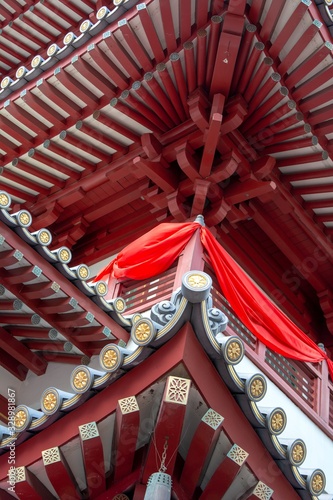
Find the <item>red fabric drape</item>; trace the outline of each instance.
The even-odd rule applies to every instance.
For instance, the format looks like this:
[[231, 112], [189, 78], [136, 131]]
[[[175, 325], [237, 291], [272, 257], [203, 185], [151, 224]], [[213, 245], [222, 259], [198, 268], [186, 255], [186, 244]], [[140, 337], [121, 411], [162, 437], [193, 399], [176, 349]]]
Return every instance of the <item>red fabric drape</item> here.
[[213, 237], [209, 230], [196, 222], [179, 224], [167, 223], [161, 224], [123, 249], [113, 261], [96, 276], [95, 281], [110, 278], [139, 280], [148, 278], [161, 273], [170, 267], [173, 262], [180, 254], [196, 230], [200, 228], [201, 234], [201, 241], [210, 259], [222, 291], [237, 315], [247, 328], [270, 349], [286, 357], [301, 361], [318, 362], [326, 359], [332, 380], [333, 380], [333, 363], [321, 349], [303, 332], [263, 293]]
[[141, 280], [157, 275], [168, 269], [180, 254], [190, 239], [194, 232], [201, 225], [198, 223], [183, 223], [179, 224], [163, 223], [158, 226], [133, 242], [126, 247], [95, 277], [94, 281], [111, 278]]

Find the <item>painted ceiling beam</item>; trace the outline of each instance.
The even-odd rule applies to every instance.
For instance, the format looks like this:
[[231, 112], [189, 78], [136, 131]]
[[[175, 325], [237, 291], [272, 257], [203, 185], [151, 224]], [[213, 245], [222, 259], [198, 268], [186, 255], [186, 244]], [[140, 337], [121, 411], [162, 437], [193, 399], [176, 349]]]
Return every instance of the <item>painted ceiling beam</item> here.
[[28, 368], [24, 364], [18, 363], [16, 359], [9, 354], [6, 349], [4, 350], [0, 348], [0, 364], [4, 369], [10, 373], [19, 380], [24, 381], [28, 372]]
[[27, 500], [25, 499], [34, 500], [54, 500], [55, 498], [40, 480], [30, 471], [25, 467], [17, 467], [15, 470], [15, 493], [20, 500]]
[[211, 84], [215, 63], [218, 47], [221, 30], [222, 22], [223, 20], [221, 16], [217, 15], [213, 15], [210, 19], [210, 29], [208, 41], [207, 54], [206, 77], [205, 82], [206, 88], [209, 88]]
[[142, 26], [146, 35], [155, 60], [155, 64], [164, 60], [165, 56], [161, 43], [160, 39], [157, 33], [148, 9], [146, 4], [140, 4], [136, 6], [138, 14]]
[[23, 364], [25, 366], [37, 375], [42, 375], [46, 370], [47, 365], [46, 361], [41, 358], [38, 354], [33, 352], [21, 342], [16, 339], [2, 327], [0, 327], [0, 348], [4, 350], [13, 358], [17, 360], [19, 364]]
[[125, 18], [118, 22], [118, 28], [117, 33], [120, 32], [133, 53], [136, 59], [139, 63], [140, 67], [139, 72], [142, 68], [144, 72], [151, 71], [153, 67], [152, 61], [148, 53], [137, 36], [135, 32]]

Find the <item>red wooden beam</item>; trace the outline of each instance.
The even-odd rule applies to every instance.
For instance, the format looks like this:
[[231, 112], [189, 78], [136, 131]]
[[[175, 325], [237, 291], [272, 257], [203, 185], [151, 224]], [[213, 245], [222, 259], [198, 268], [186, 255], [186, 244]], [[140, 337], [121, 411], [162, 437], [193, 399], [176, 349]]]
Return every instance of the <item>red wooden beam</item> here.
[[[36, 31], [43, 36], [48, 40], [50, 44], [55, 42], [57, 38], [57, 37], [52, 34], [51, 32], [47, 31], [47, 27], [50, 25], [45, 23], [43, 26], [40, 24], [36, 23], [34, 18], [28, 17], [25, 13], [20, 15], [20, 21], [31, 28], [35, 31]], [[33, 8], [32, 10], [28, 10], [31, 12], [34, 12]]]
[[271, 45], [268, 50], [270, 55], [273, 59], [277, 59], [282, 49], [290, 38], [296, 31], [299, 25], [301, 20], [305, 14], [308, 10], [308, 5], [304, 2], [299, 2], [296, 7], [288, 18], [283, 27]]
[[166, 0], [160, 3], [160, 9], [162, 22], [163, 26], [164, 36], [166, 44], [167, 53], [170, 55], [172, 52], [176, 50], [177, 46], [177, 37], [175, 31], [171, 9], [170, 0]]
[[59, 67], [55, 70], [54, 75], [59, 82], [68, 90], [73, 94], [73, 99], [75, 102], [75, 98], [77, 98], [84, 102], [86, 106], [94, 111], [96, 107], [98, 102], [98, 98], [89, 90], [69, 73], [64, 69]]
[[203, 213], [208, 191], [210, 186], [210, 181], [203, 179], [196, 179], [194, 183], [194, 197], [191, 210], [191, 217], [198, 215]]
[[22, 363], [18, 363], [16, 359], [9, 354], [8, 354], [7, 350], [4, 350], [0, 348], [0, 364], [4, 369], [10, 373], [19, 380], [24, 381], [28, 372], [28, 368], [24, 365]]
[[151, 49], [154, 55], [155, 60], [155, 64], [163, 61], [165, 57], [163, 49], [161, 45], [161, 42], [151, 18], [146, 4], [138, 4], [137, 7], [138, 14], [148, 40]]
[[170, 376], [167, 380], [154, 432], [154, 438], [151, 440], [143, 473], [142, 480], [145, 484], [152, 473], [156, 472], [156, 450], [160, 458], [164, 450], [166, 453], [166, 459], [164, 464], [166, 468], [166, 472], [172, 476], [174, 470], [183, 424], [190, 387], [191, 381], [188, 379]]
[[[64, 29], [63, 27], [58, 21], [55, 16], [54, 16], [46, 10], [45, 9], [42, 11], [35, 6], [32, 6], [31, 12], [33, 12], [33, 16], [35, 16], [43, 21], [43, 26], [47, 26], [49, 25], [53, 27], [57, 32], [64, 33]], [[38, 24], [39, 26], [39, 23], [35, 23]]]
[[[103, 94], [107, 97], [111, 98], [115, 96], [115, 88], [109, 79], [104, 76], [99, 72], [82, 57], [78, 56], [72, 60], [72, 66], [85, 78], [92, 84]], [[91, 52], [87, 52], [91, 55]]]
[[250, 178], [241, 182], [235, 181], [230, 184], [224, 191], [225, 201], [228, 203], [233, 205], [265, 194], [273, 192], [276, 188], [275, 182], [269, 181], [259, 181], [255, 179]]
[[168, 127], [172, 128], [174, 126], [174, 122], [172, 120], [156, 98], [149, 93], [143, 85], [141, 81], [137, 81], [132, 84], [132, 89], [146, 104], [150, 109], [166, 123]]
[[194, 46], [192, 42], [186, 42], [184, 45], [184, 52], [185, 64], [186, 76], [188, 92], [190, 94], [195, 90], [197, 86], [196, 73], [196, 66], [195, 61]]
[[[261, 104], [272, 91], [276, 85], [279, 85], [281, 78], [278, 73], [275, 72], [269, 76], [269, 77], [256, 93], [250, 101], [248, 107], [248, 115], [251, 115]], [[276, 88], [275, 91], [276, 93]]]
[[205, 142], [204, 149], [201, 160], [199, 172], [204, 179], [210, 175], [213, 163], [217, 145], [219, 139], [222, 120], [222, 113], [214, 113], [210, 121], [209, 127], [207, 131]]
[[249, 10], [249, 17], [254, 24], [255, 24], [259, 23], [262, 13], [265, 4], [265, 0], [253, 0]]
[[146, 175], [158, 186], [167, 193], [170, 193], [176, 189], [178, 185], [178, 179], [176, 175], [172, 170], [168, 168], [168, 164], [166, 164], [162, 157], [156, 161], [151, 161], [145, 160], [141, 157], [137, 157], [132, 161], [135, 167], [139, 168], [140, 172]]
[[193, 9], [191, 0], [183, 0], [179, 5], [179, 16], [180, 36], [180, 40], [183, 45], [187, 40], [189, 40], [191, 36], [191, 27], [192, 9]]
[[[102, 143], [111, 148], [124, 154], [126, 152], [126, 148], [120, 143], [114, 139], [103, 134], [101, 130], [93, 128], [92, 126], [82, 121], [78, 121], [76, 125], [76, 130], [78, 130], [89, 137], [93, 139]], [[111, 161], [110, 160], [105, 161]], [[76, 136], [75, 139], [76, 141]]]
[[149, 72], [144, 75], [144, 80], [147, 84], [155, 98], [160, 104], [171, 119], [173, 124], [176, 125], [180, 123], [180, 119], [176, 112], [172, 102], [170, 100], [155, 78], [153, 73]]
[[60, 133], [59, 138], [66, 143], [76, 147], [76, 148], [80, 149], [80, 152], [84, 158], [87, 153], [97, 158], [97, 160], [91, 160], [97, 163], [101, 162], [105, 163], [110, 162], [110, 155], [107, 153], [102, 151], [98, 148], [92, 145], [88, 142], [84, 142], [83, 140], [79, 139], [77, 135], [72, 135], [65, 130]]
[[137, 64], [126, 51], [118, 41], [114, 35], [109, 31], [103, 35], [103, 41], [111, 52], [116, 61], [120, 61], [121, 65], [133, 80], [141, 79], [141, 70]]
[[128, 78], [124, 74], [100, 47], [93, 44], [88, 47], [88, 52], [92, 58], [95, 64], [96, 64], [107, 74], [109, 78], [114, 84], [117, 87], [121, 90], [124, 90], [128, 85]]
[[320, 28], [317, 22], [313, 22], [310, 27], [308, 27], [299, 39], [293, 46], [286, 55], [280, 64], [277, 69], [278, 73], [282, 76], [286, 74], [293, 65], [297, 58], [300, 56], [304, 49], [304, 40], [308, 40], [308, 44], [313, 39], [318, 32]]
[[241, 78], [237, 87], [237, 93], [243, 94], [253, 74], [255, 68], [259, 60], [261, 53], [265, 47], [262, 42], [255, 42], [251, 52], [244, 68], [242, 74]]
[[187, 87], [185, 79], [179, 53], [174, 52], [170, 56], [171, 66], [173, 71], [176, 83], [176, 87], [178, 91], [183, 108], [187, 117], [189, 115], [187, 102], [188, 94]]
[[32, 130], [42, 140], [48, 137], [47, 131], [49, 127], [36, 118], [25, 109], [19, 105], [19, 99], [15, 103], [11, 101], [5, 108], [10, 115], [21, 123], [29, 129], [27, 130]]
[[237, 445], [234, 444], [220, 465], [219, 465], [210, 479], [203, 492], [200, 496], [200, 500], [209, 500], [215, 497], [221, 499], [233, 482], [233, 481], [247, 459], [248, 453]]
[[59, 90], [59, 86], [55, 86], [45, 80], [42, 79], [37, 82], [37, 89], [55, 104], [62, 109], [71, 117], [76, 120], [81, 117], [81, 107], [75, 102]]
[[[37, 37], [32, 34], [32, 33], [25, 29], [24, 30], [25, 26], [20, 25], [13, 23], [12, 23], [10, 27], [11, 29], [11, 33], [13, 33], [17, 34], [18, 39], [21, 40], [30, 40], [33, 44], [37, 45], [39, 51], [45, 50], [45, 49], [47, 45], [44, 41]], [[17, 39], [16, 37], [13, 38]]]
[[302, 80], [308, 75], [326, 58], [332, 53], [331, 44], [330, 42], [327, 42], [309, 56], [305, 61], [300, 63], [285, 79], [285, 83], [288, 88], [294, 87]]
[[185, 490], [189, 497], [193, 498], [194, 493], [196, 488], [199, 484], [199, 480], [202, 475], [203, 469], [208, 456], [210, 456], [215, 446], [222, 428], [223, 417], [212, 409], [209, 409], [202, 418], [197, 428], [193, 437], [188, 451], [183, 469], [179, 481], [181, 486]]
[[180, 167], [187, 177], [193, 181], [201, 177], [199, 173], [199, 164], [193, 156], [194, 152], [190, 146], [186, 142], [184, 145], [179, 147], [177, 151], [177, 161]]
[[[246, 136], [250, 135], [254, 136], [264, 129], [269, 128], [274, 129], [278, 122], [286, 120], [285, 117], [291, 113], [291, 111], [295, 109], [296, 105], [295, 101], [288, 100], [287, 102], [275, 108], [271, 113], [267, 114], [263, 118], [264, 110], [261, 108], [266, 108], [265, 104], [260, 107], [257, 112], [255, 112], [252, 120], [252, 117], [244, 122], [244, 127], [242, 127], [242, 133], [246, 132]], [[281, 95], [276, 95], [275, 93], [278, 103], [277, 101], [277, 105], [281, 99]], [[294, 116], [295, 123], [300, 120], [297, 120], [297, 115], [295, 112], [293, 116]], [[253, 119], [256, 117], [256, 120]], [[282, 125], [280, 122], [280, 126]]]
[[208, 89], [211, 84], [212, 77], [214, 69], [219, 41], [220, 33], [222, 22], [222, 17], [215, 15], [211, 17], [210, 23], [210, 32], [208, 42], [207, 55], [206, 78], [205, 82]]
[[[144, 72], [150, 71], [153, 67], [151, 59], [149, 55], [139, 39], [138, 38], [128, 22], [123, 18], [118, 24], [118, 29], [122, 34], [126, 43], [127, 43]], [[122, 63], [122, 59], [120, 62]]]
[[136, 143], [140, 143], [140, 136], [135, 132], [117, 122], [110, 117], [106, 115], [99, 111], [95, 111], [93, 115], [93, 119], [101, 123], [111, 131], [114, 131], [124, 136], [131, 141]]
[[129, 90], [124, 90], [121, 94], [120, 98], [133, 108], [134, 112], [139, 114], [139, 118], [138, 123], [142, 123], [144, 126], [144, 121], [145, 121], [151, 124], [146, 128], [158, 133], [164, 132], [167, 130], [167, 126], [150, 108], [130, 94]]
[[333, 78], [333, 67], [329, 66], [318, 72], [311, 77], [306, 80], [305, 82], [298, 85], [296, 89], [293, 89], [292, 93], [293, 97], [297, 102], [314, 92], [324, 84], [325, 84]]
[[[54, 175], [50, 174], [43, 169], [33, 165], [27, 163], [20, 158], [15, 161], [15, 159], [12, 163], [13, 166], [17, 167], [20, 171], [25, 172], [37, 178], [45, 181], [49, 183], [53, 186], [56, 186], [60, 188], [64, 188], [65, 180], [59, 178]], [[49, 163], [48, 166], [52, 166]], [[53, 161], [50, 162], [54, 163]]]
[[265, 79], [269, 71], [269, 68], [273, 65], [273, 60], [269, 57], [265, 57], [262, 61], [258, 68], [253, 77], [250, 81], [244, 92], [243, 96], [245, 101], [249, 102], [257, 92], [260, 87], [262, 83]]
[[197, 86], [202, 88], [205, 83], [206, 66], [207, 60], [206, 56], [207, 50], [207, 31], [203, 29], [197, 30], [197, 61], [196, 65], [197, 75]]
[[167, 94], [177, 114], [182, 122], [186, 121], [187, 116], [186, 115], [179, 94], [174, 85], [172, 78], [171, 78], [166, 66], [164, 63], [161, 63], [156, 66], [156, 69], [164, 87]]
[[117, 404], [115, 425], [114, 430], [112, 459], [113, 471], [113, 481], [118, 481], [129, 475], [132, 471], [140, 426], [140, 410], [135, 396], [132, 396], [120, 399]]
[[[48, 140], [43, 143], [43, 149], [54, 153], [62, 158], [74, 163], [76, 165], [82, 167], [89, 172], [94, 172], [97, 166], [93, 163], [88, 161], [77, 155], [73, 152], [70, 152], [57, 143]], [[42, 161], [42, 157], [47, 166], [50, 163], [53, 168], [57, 168], [57, 165], [59, 165], [58, 170], [72, 178], [77, 179], [81, 178], [81, 173], [76, 171], [69, 166], [64, 163], [54, 159], [53, 158], [49, 160], [49, 156], [44, 154], [43, 150], [40, 152], [35, 150], [33, 154], [37, 161]], [[76, 192], [78, 187], [76, 186]]]
[[244, 17], [241, 15], [235, 15], [227, 12], [224, 19], [222, 31], [219, 42], [212, 77], [210, 88], [210, 94], [213, 95], [218, 92], [220, 92], [226, 96], [229, 95], [237, 57], [241, 41], [241, 38], [244, 25]]
[[102, 441], [96, 422], [90, 422], [79, 426], [80, 440], [83, 458], [89, 498], [94, 499], [106, 490], [105, 465]]
[[273, 32], [278, 21], [285, 4], [282, 2], [276, 2], [271, 4], [266, 14], [262, 24], [260, 32], [260, 36], [264, 43], [268, 43], [270, 40]]
[[5, 350], [8, 354], [18, 361], [19, 364], [23, 364], [25, 366], [37, 375], [42, 375], [46, 371], [47, 364], [38, 354], [34, 353], [21, 342], [14, 338], [2, 327], [0, 327], [0, 348]]
[[31, 142], [34, 138], [28, 133], [17, 125], [8, 119], [4, 116], [0, 116], [0, 122], [1, 130], [26, 147], [30, 147], [31, 146]]
[[43, 195], [47, 197], [50, 191], [50, 187], [44, 187], [42, 183], [40, 183], [40, 179], [36, 176], [36, 180], [31, 180], [13, 172], [6, 168], [3, 172], [2, 176], [7, 179], [17, 183], [17, 184], [22, 185], [26, 188], [36, 192]]
[[293, 141], [289, 141], [277, 144], [270, 145], [265, 147], [264, 150], [265, 154], [273, 154], [279, 152], [297, 150], [304, 148], [310, 148], [316, 146], [318, 143], [318, 139], [315, 135], [311, 137], [300, 139]]
[[5, 40], [10, 43], [10, 47], [9, 48], [6, 44], [2, 44], [2, 48], [5, 52], [7, 51], [13, 55], [15, 57], [20, 60], [21, 60], [21, 55], [17, 50], [18, 47], [31, 56], [33, 52], [33, 49], [28, 45], [23, 43], [22, 41], [22, 37], [19, 39], [15, 37], [11, 36], [11, 34], [6, 31], [2, 31], [1, 36], [2, 39]]
[[15, 493], [19, 499], [24, 500], [28, 499], [31, 500], [54, 500], [54, 496], [50, 492], [38, 478], [33, 474], [27, 468], [23, 466], [24, 467], [17, 467], [15, 470]]
[[8, 419], [8, 399], [6, 398], [1, 394], [0, 395], [0, 421], [7, 423]]
[[61, 451], [57, 446], [43, 451], [42, 450], [43, 463], [48, 477], [59, 498], [64, 498], [68, 497], [74, 499], [82, 499], [82, 495], [78, 487], [70, 469], [62, 455]]

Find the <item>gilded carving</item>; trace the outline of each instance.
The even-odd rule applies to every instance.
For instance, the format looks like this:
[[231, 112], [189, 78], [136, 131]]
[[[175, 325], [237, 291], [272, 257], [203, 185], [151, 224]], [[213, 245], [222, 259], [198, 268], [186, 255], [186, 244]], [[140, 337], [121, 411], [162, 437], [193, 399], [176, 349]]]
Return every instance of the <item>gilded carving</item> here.
[[99, 433], [96, 422], [92, 422], [79, 426], [79, 428], [80, 436], [83, 441], [91, 439], [99, 436]]
[[42, 451], [42, 457], [44, 466], [45, 465], [47, 465], [61, 461], [60, 452], [59, 448], [58, 447], [55, 447]]
[[220, 426], [224, 419], [221, 415], [214, 410], [213, 409], [209, 409], [202, 418], [203, 423], [204, 422], [215, 430]]
[[236, 444], [234, 444], [227, 454], [227, 457], [234, 461], [234, 462], [240, 466], [245, 462], [248, 456], [248, 453], [243, 449]]
[[259, 481], [256, 486], [253, 492], [253, 494], [257, 496], [260, 500], [269, 500], [271, 497], [274, 491], [265, 484], [263, 482]]
[[118, 400], [118, 403], [120, 407], [122, 414], [126, 414], [131, 413], [137, 411], [139, 411], [139, 407], [136, 399], [134, 395], [130, 397]]
[[24, 409], [20, 409], [15, 415], [14, 421], [15, 425], [15, 427], [19, 430], [25, 426], [28, 416], [27, 413]]
[[177, 403], [186, 405], [187, 403], [190, 387], [191, 381], [187, 379], [170, 376], [168, 379], [167, 385], [166, 396], [165, 401]]
[[193, 287], [194, 288], [202, 288], [207, 285], [208, 282], [204, 275], [198, 274], [191, 274], [188, 278], [187, 280], [189, 285]]

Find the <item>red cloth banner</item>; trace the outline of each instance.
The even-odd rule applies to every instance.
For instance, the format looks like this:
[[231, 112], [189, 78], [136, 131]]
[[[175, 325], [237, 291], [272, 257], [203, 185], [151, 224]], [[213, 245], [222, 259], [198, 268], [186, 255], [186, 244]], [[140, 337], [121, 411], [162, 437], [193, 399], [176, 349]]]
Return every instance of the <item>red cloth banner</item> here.
[[212, 235], [208, 229], [195, 222], [178, 224], [170, 223], [161, 224], [123, 249], [113, 261], [96, 276], [95, 281], [108, 278], [142, 280], [159, 274], [167, 270], [180, 254], [196, 230], [200, 229], [201, 241], [208, 255], [223, 293], [238, 317], [253, 334], [271, 350], [286, 357], [305, 362], [320, 362], [326, 359], [331, 377], [333, 381], [333, 363], [321, 349], [279, 309], [251, 279], [221, 246]]

